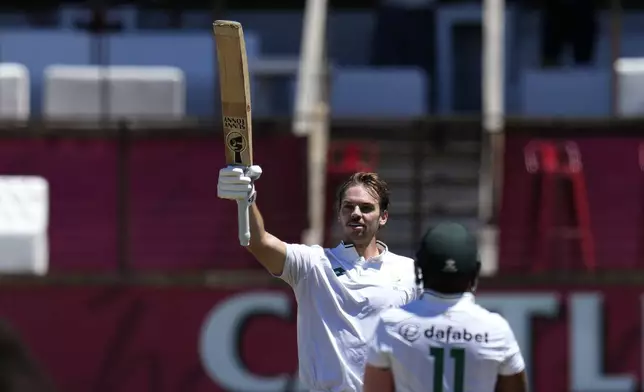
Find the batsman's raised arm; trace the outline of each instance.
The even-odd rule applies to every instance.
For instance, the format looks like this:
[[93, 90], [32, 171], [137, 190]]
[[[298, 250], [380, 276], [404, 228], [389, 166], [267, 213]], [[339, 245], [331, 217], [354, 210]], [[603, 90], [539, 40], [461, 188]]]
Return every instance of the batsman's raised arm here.
[[282, 241], [265, 230], [263, 219], [257, 205], [253, 203], [250, 208], [250, 219], [251, 241], [247, 248], [264, 267], [272, 274], [278, 276], [282, 274], [284, 267], [286, 256], [286, 244]]
[[255, 202], [257, 194], [254, 183], [261, 176], [262, 172], [261, 167], [254, 165], [247, 168], [242, 167], [230, 166], [220, 170], [218, 184], [218, 198], [240, 201], [248, 200], [249, 206], [249, 219], [251, 239], [247, 248], [262, 265], [271, 273], [275, 275], [281, 275], [284, 268], [286, 256], [286, 244], [276, 237], [267, 232], [264, 227], [264, 222], [260, 212]]

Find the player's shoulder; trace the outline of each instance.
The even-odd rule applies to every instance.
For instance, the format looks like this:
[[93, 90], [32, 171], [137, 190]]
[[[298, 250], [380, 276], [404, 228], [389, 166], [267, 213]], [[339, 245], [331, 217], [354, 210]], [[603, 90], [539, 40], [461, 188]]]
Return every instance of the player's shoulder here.
[[306, 253], [320, 255], [324, 256], [326, 249], [325, 249], [318, 245], [311, 245], [292, 243], [286, 243], [287, 250], [296, 253]]
[[413, 267], [415, 262], [412, 258], [400, 255], [390, 251], [391, 250], [387, 250], [387, 252], [383, 256], [383, 262], [387, 264], [391, 268], [403, 270], [409, 270], [410, 267], [413, 272]]
[[291, 243], [286, 243], [287, 253], [287, 260], [291, 259], [294, 260], [298, 259], [307, 260], [312, 265], [318, 265], [321, 261], [324, 265], [324, 260], [328, 260], [326, 253], [324, 248], [318, 245], [310, 245]]
[[398, 277], [400, 281], [405, 281], [415, 285], [416, 278], [415, 271], [415, 263], [414, 259], [387, 251], [382, 260], [386, 270], [390, 273]]
[[394, 252], [393, 252], [387, 248], [386, 254], [385, 252], [383, 258], [383, 259], [387, 261], [397, 261], [407, 263], [413, 263], [414, 261], [412, 258], [398, 254]]
[[422, 307], [422, 302], [419, 300], [414, 300], [400, 307], [394, 307], [383, 310], [379, 313], [379, 318], [381, 322], [387, 325], [396, 325], [410, 320], [411, 319], [418, 317], [418, 313], [419, 307]]
[[472, 308], [467, 319], [466, 325], [472, 326], [472, 329], [486, 332], [485, 349], [491, 349], [495, 348], [505, 350], [515, 341], [514, 333], [508, 321], [499, 313], [488, 310], [477, 304], [476, 308]]

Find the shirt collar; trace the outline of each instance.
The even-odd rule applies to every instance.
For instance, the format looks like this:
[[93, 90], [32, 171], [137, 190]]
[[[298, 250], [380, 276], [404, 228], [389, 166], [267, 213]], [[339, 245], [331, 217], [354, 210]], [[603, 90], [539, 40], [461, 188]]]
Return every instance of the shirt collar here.
[[383, 241], [377, 241], [378, 250], [381, 252], [378, 255], [367, 260], [364, 259], [359, 256], [353, 244], [346, 244], [342, 242], [335, 248], [333, 252], [343, 261], [349, 262], [353, 264], [362, 264], [367, 261], [371, 263], [381, 263], [383, 259], [388, 252], [388, 247]]
[[438, 293], [434, 291], [425, 289], [422, 295], [422, 300], [430, 303], [439, 304], [444, 304], [451, 305], [463, 301], [474, 302], [474, 296], [471, 292], [467, 292], [458, 294], [446, 294]]

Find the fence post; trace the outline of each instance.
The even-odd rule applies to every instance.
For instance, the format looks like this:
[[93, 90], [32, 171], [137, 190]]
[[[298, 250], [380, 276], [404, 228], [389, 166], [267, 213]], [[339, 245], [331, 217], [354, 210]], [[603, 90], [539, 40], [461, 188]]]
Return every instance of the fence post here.
[[117, 135], [117, 171], [117, 231], [116, 235], [117, 241], [117, 256], [118, 270], [119, 274], [124, 275], [130, 272], [129, 247], [129, 187], [130, 183], [129, 174], [130, 141], [130, 130], [126, 121], [121, 121], [118, 126]]
[[610, 34], [611, 64], [611, 116], [619, 116], [621, 103], [620, 101], [619, 74], [616, 69], [616, 62], [620, 59], [621, 55], [622, 20], [622, 7], [621, 0], [611, 0], [610, 13], [610, 19], [611, 23]]
[[424, 215], [423, 203], [425, 180], [423, 167], [425, 160], [425, 156], [424, 151], [427, 138], [427, 132], [429, 132], [429, 122], [425, 119], [421, 119], [412, 124], [413, 134], [409, 139], [412, 144], [411, 148], [412, 152], [412, 165], [411, 169], [416, 175], [410, 176], [411, 184], [413, 204], [412, 210], [413, 212], [413, 219], [411, 236], [411, 244], [417, 244], [423, 233], [423, 225], [425, 214]]

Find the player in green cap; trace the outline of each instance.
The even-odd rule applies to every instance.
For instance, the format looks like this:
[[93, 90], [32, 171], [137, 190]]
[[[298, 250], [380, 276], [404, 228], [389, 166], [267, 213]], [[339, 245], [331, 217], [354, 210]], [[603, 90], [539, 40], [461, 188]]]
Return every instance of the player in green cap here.
[[527, 392], [527, 379], [524, 360], [509, 324], [501, 315], [488, 311], [475, 303], [474, 297], [481, 265], [476, 238], [463, 226], [453, 223], [443, 223], [428, 231], [423, 238], [416, 256], [416, 265], [424, 290], [422, 297], [400, 308], [392, 308], [381, 313], [375, 335], [370, 345], [364, 379], [364, 392]]

